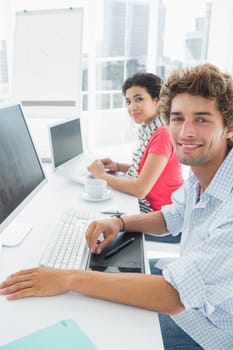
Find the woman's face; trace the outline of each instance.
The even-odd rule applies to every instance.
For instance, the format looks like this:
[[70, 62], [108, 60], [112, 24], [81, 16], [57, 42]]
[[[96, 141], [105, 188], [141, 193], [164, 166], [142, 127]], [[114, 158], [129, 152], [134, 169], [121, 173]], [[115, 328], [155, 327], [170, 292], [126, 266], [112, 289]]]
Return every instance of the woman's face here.
[[133, 86], [126, 90], [126, 92], [125, 97], [127, 109], [129, 114], [135, 122], [135, 123], [139, 124], [143, 123], [148, 124], [158, 113], [158, 104], [159, 100], [158, 98], [152, 99], [151, 95], [149, 94], [145, 88], [138, 86]]

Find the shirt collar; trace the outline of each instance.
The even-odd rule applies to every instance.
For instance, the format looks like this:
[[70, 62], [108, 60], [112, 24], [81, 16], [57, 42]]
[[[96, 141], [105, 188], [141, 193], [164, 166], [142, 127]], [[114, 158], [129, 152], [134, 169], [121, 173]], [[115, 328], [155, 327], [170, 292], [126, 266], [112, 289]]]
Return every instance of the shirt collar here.
[[[232, 148], [215, 174], [207, 188], [206, 187], [205, 194], [208, 195], [212, 196], [222, 201], [223, 200], [230, 194], [233, 188], [233, 148]], [[190, 174], [189, 181], [192, 186], [197, 189], [197, 186], [199, 186], [199, 182], [191, 170]]]

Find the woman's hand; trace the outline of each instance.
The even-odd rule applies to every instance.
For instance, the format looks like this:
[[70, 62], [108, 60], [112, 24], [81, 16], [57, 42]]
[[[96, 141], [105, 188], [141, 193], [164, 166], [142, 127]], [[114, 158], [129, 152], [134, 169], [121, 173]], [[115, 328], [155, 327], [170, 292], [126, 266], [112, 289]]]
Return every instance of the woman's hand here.
[[[94, 253], [100, 254], [103, 249], [111, 242], [115, 239], [117, 235], [122, 228], [121, 225], [121, 221], [117, 218], [111, 218], [113, 219], [109, 219], [98, 221], [94, 221], [89, 225], [87, 230], [86, 233], [86, 237], [87, 243], [93, 254]], [[104, 238], [102, 241], [101, 240], [100, 242], [99, 237], [102, 233]]]
[[33, 269], [24, 270], [20, 271], [9, 276], [4, 282], [0, 283], [0, 295], [8, 295], [7, 300], [14, 300], [26, 297], [33, 296], [48, 296], [60, 294], [64, 293], [69, 291], [69, 284], [71, 271], [58, 269], [48, 268], [31, 268]]
[[102, 164], [103, 163], [105, 169], [109, 169], [107, 170], [114, 172], [119, 171], [119, 163], [113, 161], [109, 158], [104, 158], [102, 159], [101, 160]]
[[105, 173], [104, 165], [101, 160], [95, 160], [92, 164], [88, 166], [88, 171], [92, 173], [91, 174], [96, 178], [100, 178], [100, 180]]

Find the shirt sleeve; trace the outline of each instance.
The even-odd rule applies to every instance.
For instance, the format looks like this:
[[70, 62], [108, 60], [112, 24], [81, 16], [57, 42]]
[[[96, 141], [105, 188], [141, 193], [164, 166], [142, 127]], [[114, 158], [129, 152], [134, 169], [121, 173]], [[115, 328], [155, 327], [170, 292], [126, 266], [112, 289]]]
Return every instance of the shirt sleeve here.
[[232, 252], [233, 248], [233, 221], [232, 214], [229, 213], [228, 218], [225, 217], [225, 223], [220, 222], [214, 231], [206, 235], [207, 238], [202, 241], [191, 253], [178, 258], [173, 262], [167, 265], [163, 271], [163, 276], [179, 293], [182, 302], [186, 309], [198, 309], [215, 324], [220, 326], [222, 317], [230, 319], [229, 311], [232, 307], [233, 289], [233, 276], [232, 272], [233, 260], [233, 256]]
[[180, 234], [178, 233], [182, 232], [184, 220], [184, 216], [186, 201], [185, 202], [187, 187], [185, 184], [183, 186], [174, 192], [173, 193], [171, 198], [172, 200], [172, 204], [168, 205], [164, 205], [161, 209], [161, 211], [164, 217], [168, 231], [168, 232], [174, 236]]
[[162, 155], [168, 157], [166, 158], [170, 158], [174, 151], [173, 145], [172, 145], [169, 134], [167, 128], [168, 127], [161, 127], [155, 131], [150, 140], [148, 146], [148, 153], [154, 153]]

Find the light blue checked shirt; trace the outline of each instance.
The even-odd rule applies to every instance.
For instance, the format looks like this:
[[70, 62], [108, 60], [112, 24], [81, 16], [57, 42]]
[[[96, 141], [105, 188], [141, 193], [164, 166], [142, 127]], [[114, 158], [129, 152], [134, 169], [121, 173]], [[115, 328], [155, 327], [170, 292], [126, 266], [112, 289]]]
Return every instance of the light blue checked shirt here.
[[233, 148], [227, 156], [204, 193], [199, 197], [199, 183], [192, 173], [183, 187], [174, 193], [172, 205], [163, 206], [162, 210], [169, 231], [173, 236], [182, 231], [181, 250], [180, 257], [167, 265], [163, 271], [164, 278], [178, 291], [185, 310], [172, 318], [178, 325], [206, 350], [233, 350]]

